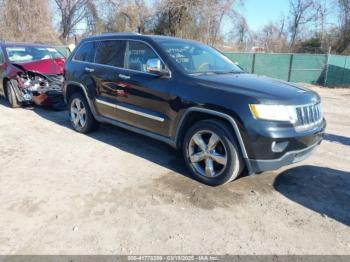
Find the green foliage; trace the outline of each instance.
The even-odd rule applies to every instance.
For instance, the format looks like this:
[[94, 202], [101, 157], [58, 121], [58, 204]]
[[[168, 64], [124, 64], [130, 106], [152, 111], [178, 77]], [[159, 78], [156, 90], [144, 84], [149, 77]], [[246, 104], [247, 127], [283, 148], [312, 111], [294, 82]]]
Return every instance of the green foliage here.
[[320, 39], [318, 38], [312, 38], [308, 39], [299, 43], [297, 47], [297, 52], [300, 53], [324, 53], [324, 51], [322, 47], [322, 43]]

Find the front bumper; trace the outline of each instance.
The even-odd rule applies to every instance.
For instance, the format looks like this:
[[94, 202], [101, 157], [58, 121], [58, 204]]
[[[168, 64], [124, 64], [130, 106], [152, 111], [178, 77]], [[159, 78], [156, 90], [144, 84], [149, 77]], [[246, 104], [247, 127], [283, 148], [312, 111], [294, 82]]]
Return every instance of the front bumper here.
[[65, 103], [62, 91], [52, 88], [52, 90], [51, 91], [49, 87], [45, 92], [40, 93], [34, 92], [36, 93], [28, 92], [25, 93], [17, 88], [15, 91], [18, 101], [19, 101], [24, 104], [30, 104], [33, 102], [34, 104], [48, 108], [52, 108], [52, 109], [60, 111], [62, 110], [66, 110], [67, 105]]
[[54, 109], [55, 110], [62, 111], [60, 110], [65, 110], [67, 106], [66, 105], [62, 92], [57, 91], [53, 90], [52, 92], [51, 90], [44, 93], [32, 97], [32, 100], [36, 105]]
[[[258, 140], [258, 142], [264, 141], [261, 143], [255, 143], [254, 154], [246, 160], [250, 173], [254, 174], [272, 170], [275, 170], [287, 165], [293, 164], [304, 160], [310, 156], [316, 148], [322, 141], [324, 136], [326, 125], [325, 119], [320, 126], [313, 130], [308, 131], [307, 133], [290, 135], [286, 137], [278, 136], [281, 133], [271, 133], [271, 137], [264, 137]], [[273, 152], [272, 145], [277, 142], [282, 144], [285, 143], [286, 145], [284, 149], [279, 152]]]
[[251, 159], [247, 160], [249, 161], [250, 169], [251, 173], [259, 173], [278, 169], [282, 167], [302, 161], [308, 158], [316, 148], [321, 142], [323, 140], [321, 140], [316, 144], [301, 150], [288, 152], [285, 155], [278, 159], [268, 160], [259, 160]]

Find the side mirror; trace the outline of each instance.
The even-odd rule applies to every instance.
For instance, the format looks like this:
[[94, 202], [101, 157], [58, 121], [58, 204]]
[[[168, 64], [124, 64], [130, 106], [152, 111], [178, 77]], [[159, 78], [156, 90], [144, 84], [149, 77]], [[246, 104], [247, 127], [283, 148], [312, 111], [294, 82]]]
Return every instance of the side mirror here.
[[162, 63], [160, 59], [156, 58], [152, 59], [147, 60], [146, 66], [147, 72], [161, 76], [169, 76], [170, 74], [168, 70], [164, 68]]

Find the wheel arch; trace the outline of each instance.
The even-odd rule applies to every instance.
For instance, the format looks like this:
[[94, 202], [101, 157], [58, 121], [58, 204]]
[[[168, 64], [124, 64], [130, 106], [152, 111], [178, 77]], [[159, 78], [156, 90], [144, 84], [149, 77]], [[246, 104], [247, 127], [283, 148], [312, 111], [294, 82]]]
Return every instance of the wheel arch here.
[[193, 107], [186, 110], [179, 122], [179, 124], [177, 128], [175, 141], [178, 148], [181, 148], [181, 144], [188, 128], [193, 122], [193, 120], [198, 121], [208, 119], [217, 119], [222, 120], [228, 124], [233, 130], [240, 148], [243, 158], [244, 159], [249, 172], [249, 174], [251, 170], [250, 165], [248, 160], [248, 156], [243, 139], [241, 133], [237, 124], [237, 120], [228, 114], [209, 109]]
[[64, 97], [66, 102], [68, 103], [70, 98], [73, 94], [78, 92], [85, 96], [85, 97], [94, 116], [98, 115], [97, 114], [95, 109], [94, 104], [88, 93], [88, 89], [83, 85], [79, 83], [70, 81], [65, 84], [64, 91]]
[[65, 91], [64, 89], [65, 95], [65, 100], [68, 102], [70, 98], [73, 94], [77, 92], [82, 94], [85, 95], [85, 91], [84, 93], [85, 88], [84, 86], [78, 83], [72, 82], [68, 82], [65, 86]]

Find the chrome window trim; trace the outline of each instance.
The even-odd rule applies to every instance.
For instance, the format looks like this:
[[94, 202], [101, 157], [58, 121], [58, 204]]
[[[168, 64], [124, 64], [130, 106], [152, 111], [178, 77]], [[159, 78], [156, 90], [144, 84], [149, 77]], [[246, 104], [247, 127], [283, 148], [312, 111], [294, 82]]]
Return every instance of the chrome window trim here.
[[[104, 39], [88, 40], [84, 41], [84, 43], [79, 45], [79, 48], [75, 51], [74, 55], [71, 60], [71, 61], [81, 63], [109, 67], [115, 69], [126, 70], [128, 71], [140, 73], [152, 76], [159, 76], [156, 74], [154, 74], [126, 68], [122, 67], [119, 67], [91, 62], [84, 61], [78, 60], [75, 59], [76, 54], [78, 53], [83, 44], [93, 42], [114, 41], [125, 41], [129, 42], [131, 41], [144, 43], [145, 44], [152, 49], [152, 50], [166, 67], [168, 69], [169, 73], [169, 79], [172, 78], [172, 72], [169, 67], [164, 61], [156, 50], [148, 43], [145, 41], [136, 39], [120, 38], [122, 39], [116, 38], [107, 38], [109, 39]], [[95, 60], [96, 51], [95, 49], [94, 60]]]
[[128, 112], [134, 114], [138, 115], [154, 120], [161, 122], [164, 122], [165, 120], [164, 118], [156, 116], [149, 114], [136, 110], [125, 107], [104, 101], [105, 100], [96, 99], [96, 101], [97, 103], [112, 107], [113, 108]]

